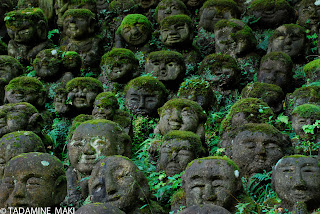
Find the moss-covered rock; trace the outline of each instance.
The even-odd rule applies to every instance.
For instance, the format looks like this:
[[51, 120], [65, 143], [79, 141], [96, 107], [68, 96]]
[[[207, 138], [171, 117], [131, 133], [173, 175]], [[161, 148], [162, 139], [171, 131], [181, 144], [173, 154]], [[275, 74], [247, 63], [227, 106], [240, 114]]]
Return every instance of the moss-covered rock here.
[[122, 35], [122, 29], [125, 27], [131, 27], [135, 25], [136, 24], [141, 24], [142, 26], [142, 31], [143, 33], [147, 33], [152, 31], [152, 25], [151, 23], [146, 16], [139, 14], [128, 14], [123, 20], [117, 31], [117, 33], [121, 33]]
[[205, 74], [205, 71], [208, 70], [213, 71], [217, 68], [227, 68], [231, 69], [235, 71], [235, 75], [238, 76], [240, 73], [241, 72], [236, 60], [232, 57], [229, 55], [218, 53], [216, 54], [211, 54], [205, 57], [202, 61], [199, 67], [199, 73], [201, 74]]
[[303, 72], [305, 73], [306, 77], [310, 79], [311, 78], [316, 74], [317, 75], [319, 73], [320, 69], [320, 59], [315, 59], [317, 60], [314, 60], [306, 64], [303, 68]]
[[6, 26], [12, 28], [21, 27], [25, 20], [31, 21], [33, 24], [37, 25], [39, 21], [43, 21], [45, 22], [43, 26], [41, 27], [47, 27], [48, 22], [43, 11], [39, 8], [25, 8], [27, 9], [12, 11], [8, 13], [7, 14], [5, 18], [6, 24]]
[[[188, 140], [191, 145], [192, 151], [195, 152], [196, 156], [196, 157], [200, 157], [205, 154], [205, 150], [202, 146], [201, 140], [199, 136], [193, 132], [187, 131], [173, 130], [175, 131], [171, 131], [164, 136], [163, 141], [168, 141], [174, 139], [178, 139], [178, 141], [183, 140]], [[172, 148], [173, 150], [176, 148]], [[165, 145], [165, 144], [166, 143], [162, 144]]]
[[292, 115], [298, 115], [303, 118], [309, 118], [311, 117], [320, 118], [320, 107], [317, 106], [312, 104], [305, 104], [298, 106], [293, 110]]
[[5, 88], [6, 91], [13, 90], [18, 90], [23, 91], [27, 93], [39, 93], [46, 90], [45, 89], [44, 86], [37, 78], [25, 76], [21, 76], [23, 77], [17, 77], [11, 80], [7, 86]]
[[139, 61], [131, 50], [123, 48], [115, 48], [110, 51], [106, 53], [102, 56], [100, 65], [102, 68], [102, 66], [114, 64], [116, 62], [120, 64], [124, 64], [131, 63], [135, 65], [139, 65]]
[[[284, 97], [284, 93], [281, 88], [281, 87], [278, 86], [273, 84], [263, 83], [256, 82], [252, 84], [249, 84], [242, 90], [241, 95], [244, 98], [252, 97], [253, 98], [260, 98], [263, 100], [267, 100], [265, 99], [269, 98], [273, 100], [277, 100], [279, 98], [274, 96], [278, 95], [283, 98]], [[271, 92], [275, 92], [274, 94]]]
[[308, 102], [314, 102], [316, 103], [320, 101], [320, 86], [319, 86], [313, 85], [315, 86], [307, 86], [296, 89], [292, 94], [292, 97], [297, 99], [301, 98], [303, 99], [307, 98], [308, 100]]
[[64, 13], [63, 18], [64, 19], [69, 16], [73, 17], [77, 17], [86, 19], [91, 18], [95, 18], [95, 14], [89, 10], [87, 9], [69, 9]]
[[0, 65], [4, 65], [8, 64], [18, 70], [21, 75], [22, 73], [24, 69], [24, 68], [18, 60], [11, 56], [7, 55], [0, 55]]
[[66, 88], [67, 92], [73, 91], [71, 90], [74, 88], [78, 88], [78, 87], [82, 88], [86, 88], [87, 90], [99, 93], [103, 91], [103, 87], [101, 82], [94, 78], [90, 77], [78, 77], [71, 80], [67, 83]]
[[147, 91], [150, 92], [161, 91], [162, 93], [167, 95], [168, 93], [168, 91], [163, 83], [155, 78], [156, 77], [148, 76], [142, 76], [131, 80], [125, 87], [124, 91], [126, 94], [130, 87], [131, 88], [135, 88], [137, 89], [142, 88]]
[[292, 72], [293, 62], [291, 59], [291, 57], [285, 53], [281, 52], [271, 52], [262, 57], [260, 65], [261, 63], [261, 66], [264, 62], [268, 60], [279, 61], [283, 62], [287, 67], [290, 72]]
[[119, 105], [117, 99], [113, 93], [111, 92], [101, 92], [103, 93], [98, 94], [96, 98], [95, 97], [95, 101], [99, 101], [99, 107], [105, 108], [109, 106], [110, 106], [114, 109], [118, 109], [119, 107]]
[[[197, 95], [207, 95], [208, 93], [212, 94], [212, 97], [210, 96], [211, 99], [214, 99], [212, 89], [211, 90], [210, 84], [209, 82], [202, 79], [195, 78], [197, 79], [193, 79], [187, 80], [182, 83], [181, 84], [178, 93], [178, 95], [183, 94], [190, 94], [190, 92], [195, 91]], [[211, 91], [212, 93], [210, 93]]]
[[193, 26], [193, 22], [191, 18], [189, 16], [185, 15], [174, 15], [164, 18], [161, 22], [161, 28], [164, 28], [169, 27], [173, 25], [182, 25], [187, 24], [190, 30], [190, 32], [192, 32]]
[[244, 98], [246, 99], [241, 99], [239, 100], [233, 105], [225, 119], [222, 122], [220, 128], [220, 133], [221, 133], [232, 130], [238, 127], [232, 126], [232, 120], [233, 116], [241, 112], [245, 114], [246, 120], [252, 123], [264, 123], [268, 122], [270, 117], [274, 117], [274, 114], [270, 107], [264, 102], [261, 100], [257, 98]]

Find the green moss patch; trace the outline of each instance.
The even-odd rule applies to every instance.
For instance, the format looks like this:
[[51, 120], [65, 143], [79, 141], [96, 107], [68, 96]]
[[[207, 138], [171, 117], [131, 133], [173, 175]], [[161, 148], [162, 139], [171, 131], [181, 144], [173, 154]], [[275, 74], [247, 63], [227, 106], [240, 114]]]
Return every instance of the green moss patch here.
[[45, 25], [41, 27], [46, 27], [48, 23], [47, 19], [45, 16], [43, 11], [39, 8], [25, 8], [27, 9], [12, 11], [6, 14], [6, 16], [4, 20], [6, 21], [6, 26], [12, 28], [19, 27], [27, 20], [31, 21], [33, 24], [37, 24], [40, 21], [44, 21], [45, 23]]
[[291, 73], [292, 71], [293, 63], [290, 56], [285, 53], [281, 52], [271, 52], [262, 57], [261, 62], [260, 64], [262, 65], [265, 61], [270, 60], [283, 62]]
[[130, 87], [131, 88], [135, 88], [137, 89], [142, 88], [147, 91], [150, 92], [156, 92], [158, 91], [166, 95], [168, 94], [168, 92], [164, 84], [160, 81], [154, 77], [150, 76], [142, 76], [131, 80], [125, 87], [124, 91], [126, 94]]
[[131, 64], [139, 65], [139, 61], [131, 50], [123, 48], [115, 48], [113, 49], [102, 56], [100, 66], [109, 65], [111, 65], [115, 63], [116, 62], [120, 64], [133, 63]]
[[318, 118], [320, 118], [320, 107], [317, 106], [312, 104], [304, 104], [299, 106], [298, 106], [293, 110], [292, 115], [299, 115], [300, 117], [307, 118], [313, 117]]
[[64, 19], [69, 16], [74, 17], [84, 18], [86, 19], [91, 18], [95, 18], [95, 14], [89, 10], [87, 9], [70, 9], [68, 10], [64, 13], [63, 18]]
[[146, 16], [139, 14], [128, 14], [123, 20], [117, 31], [117, 33], [122, 33], [122, 29], [126, 27], [131, 27], [137, 24], [141, 24], [142, 26], [142, 32], [144, 33], [148, 33], [152, 31], [152, 25], [151, 23]]
[[85, 88], [89, 90], [89, 91], [93, 91], [99, 93], [103, 91], [103, 87], [101, 82], [94, 78], [90, 77], [78, 77], [71, 80], [67, 83], [66, 88], [67, 92], [71, 92], [73, 88], [79, 88], [77, 87], [84, 88]]
[[193, 27], [193, 23], [191, 18], [189, 16], [185, 15], [173, 15], [165, 18], [161, 21], [161, 28], [165, 28], [169, 27], [173, 25], [182, 25], [187, 24], [190, 30], [192, 31]]
[[161, 50], [163, 51], [158, 51], [152, 52], [148, 55], [147, 60], [158, 60], [163, 61], [161, 60], [168, 62], [172, 61], [177, 62], [182, 65], [185, 65], [185, 63], [183, 55], [180, 53], [175, 51]]
[[210, 157], [199, 158], [194, 160], [187, 165], [186, 170], [194, 164], [192, 163], [200, 163], [205, 160], [221, 160], [226, 161], [228, 165], [234, 168], [234, 170], [239, 170], [239, 168], [236, 163], [226, 156], [208, 156]]
[[317, 70], [318, 74], [320, 70], [319, 67], [320, 69], [320, 59], [315, 59], [317, 60], [314, 60], [308, 63], [303, 67], [303, 71], [305, 74], [307, 78], [309, 78], [313, 77], [313, 76]]
[[[241, 94], [242, 97], [249, 97], [256, 98], [260, 98], [263, 100], [273, 95], [272, 93], [268, 93], [271, 92], [275, 92], [275, 95], [277, 95], [281, 97], [284, 97], [284, 93], [281, 88], [281, 87], [278, 86], [273, 84], [263, 83], [255, 82], [255, 83], [247, 85], [242, 91]], [[277, 100], [279, 98], [277, 97], [272, 97], [273, 100]]]
[[96, 98], [95, 97], [95, 101], [99, 101], [99, 105], [97, 106], [101, 107], [106, 108], [104, 107], [112, 106], [112, 108], [117, 109], [119, 108], [119, 105], [117, 99], [113, 93], [111, 92], [103, 92], [99, 94], [98, 94]]
[[240, 69], [235, 59], [229, 55], [223, 54], [217, 53], [219, 54], [211, 54], [205, 57], [203, 61], [201, 63], [199, 67], [199, 72], [202, 74], [207, 74], [204, 72], [208, 69], [211, 71], [213, 71], [217, 69], [218, 68], [227, 68], [231, 69], [235, 71], [235, 75], [240, 75]]
[[251, 11], [261, 11], [272, 10], [276, 11], [281, 10], [288, 10], [288, 8], [292, 8], [289, 3], [285, 0], [255, 0], [251, 2], [250, 7], [249, 7]]
[[37, 79], [33, 77], [21, 76], [23, 77], [17, 77], [11, 80], [7, 86], [5, 88], [6, 91], [14, 90], [18, 90], [23, 91], [29, 93], [40, 93], [40, 92], [45, 90], [45, 89], [42, 83]]

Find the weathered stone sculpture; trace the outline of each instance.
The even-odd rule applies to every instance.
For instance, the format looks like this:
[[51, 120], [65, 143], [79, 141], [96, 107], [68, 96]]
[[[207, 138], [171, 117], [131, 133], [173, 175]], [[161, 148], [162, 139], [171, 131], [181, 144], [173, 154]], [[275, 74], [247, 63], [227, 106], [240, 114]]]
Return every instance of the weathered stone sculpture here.
[[24, 67], [20, 64], [18, 60], [13, 57], [6, 55], [0, 55], [0, 78], [3, 78], [7, 83], [14, 78], [22, 74], [23, 73]]

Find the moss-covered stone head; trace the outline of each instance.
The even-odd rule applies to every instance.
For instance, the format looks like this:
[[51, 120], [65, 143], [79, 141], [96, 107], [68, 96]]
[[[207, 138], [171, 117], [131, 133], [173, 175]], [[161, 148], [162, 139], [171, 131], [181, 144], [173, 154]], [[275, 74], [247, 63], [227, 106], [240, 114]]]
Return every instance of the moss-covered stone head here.
[[23, 153], [13, 158], [8, 162], [4, 171], [4, 176], [0, 188], [1, 189], [0, 196], [1, 198], [0, 207], [11, 207], [22, 204], [28, 207], [37, 207], [41, 208], [50, 207], [58, 207], [60, 203], [64, 200], [67, 190], [67, 184], [62, 162], [56, 157], [46, 153], [33, 152], [29, 153]]
[[215, 40], [215, 48], [217, 53], [221, 52], [221, 53], [230, 55], [234, 57], [241, 57], [254, 50], [257, 42], [252, 30], [250, 27], [240, 20], [236, 19], [224, 19], [217, 22], [214, 28]]
[[64, 55], [62, 59], [62, 63], [65, 69], [66, 69], [76, 75], [78, 75], [79, 74], [82, 63], [82, 59], [80, 55], [77, 52], [73, 51], [67, 51], [63, 53], [65, 54]]
[[152, 33], [152, 25], [151, 23], [146, 16], [139, 14], [128, 14], [123, 20], [117, 31], [119, 33], [120, 33], [122, 37], [125, 41], [127, 43], [134, 46], [141, 45], [145, 44], [150, 38]]
[[109, 5], [109, 10], [118, 15], [120, 15], [127, 14], [131, 12], [131, 13], [137, 9], [137, 5], [134, 0], [113, 0]]
[[12, 11], [8, 13], [5, 18], [6, 23], [7, 31], [11, 39], [17, 43], [29, 45], [37, 43], [41, 41], [47, 40], [47, 30], [48, 22], [42, 10], [38, 8], [26, 8], [28, 9]]
[[254, 82], [256, 83], [249, 84], [242, 90], [241, 95], [242, 98], [258, 98], [267, 103], [274, 113], [277, 114], [281, 112], [283, 107], [283, 103], [285, 96], [283, 90], [278, 86], [273, 84]]
[[2, 78], [8, 82], [14, 78], [21, 75], [23, 72], [24, 68], [20, 63], [18, 60], [11, 56], [5, 55], [0, 55], [0, 78]]
[[296, 107], [305, 104], [310, 104], [319, 105], [320, 103], [320, 86], [314, 85], [312, 86], [307, 86], [299, 88], [298, 88], [291, 94], [287, 94], [286, 101], [286, 107], [292, 110]]
[[197, 134], [189, 131], [182, 131], [174, 130], [176, 131], [171, 131], [164, 136], [162, 145], [160, 149], [159, 164], [159, 169], [164, 170], [167, 176], [172, 176], [180, 173], [186, 168], [187, 164], [193, 160], [193, 159], [201, 157], [205, 154], [205, 150], [202, 145], [200, 138]]
[[82, 40], [86, 38], [90, 37], [94, 34], [95, 28], [95, 14], [89, 10], [87, 9], [69, 9], [64, 13], [63, 20], [63, 30], [66, 36], [67, 36], [72, 39], [78, 40]]
[[[122, 156], [115, 155], [117, 156], [109, 156], [97, 163], [90, 177], [89, 184], [89, 193], [90, 193], [92, 202], [99, 202], [104, 201], [110, 206], [115, 206], [127, 213], [135, 210], [140, 213], [140, 207], [146, 203], [150, 196], [150, 188], [147, 179], [134, 163], [129, 159]], [[113, 200], [109, 200], [109, 198], [114, 198]]]
[[68, 93], [68, 98], [76, 109], [82, 112], [86, 112], [87, 111], [91, 112], [92, 111], [93, 103], [95, 99], [96, 96], [103, 91], [102, 83], [96, 79], [91, 77], [78, 77], [69, 81], [66, 86], [66, 89]]
[[162, 107], [157, 110], [160, 116], [160, 120], [158, 126], [159, 130], [162, 135], [166, 135], [170, 131], [175, 130], [186, 131], [190, 131], [195, 133], [199, 135], [202, 141], [204, 138], [203, 126], [206, 121], [207, 117], [203, 110], [199, 104], [193, 101], [186, 99], [179, 98], [177, 99], [172, 99], [166, 102]]
[[34, 59], [33, 64], [33, 65], [36, 72], [36, 75], [46, 80], [55, 79], [60, 76], [62, 67], [62, 56], [63, 52], [59, 50], [53, 49], [47, 49], [40, 51], [37, 55], [35, 61]]
[[101, 119], [96, 120], [89, 120], [82, 123], [76, 128], [68, 145], [68, 155], [71, 165], [80, 172], [89, 176], [95, 164], [100, 160], [106, 156], [115, 155], [120, 155], [131, 156], [131, 149], [132, 147], [130, 138], [118, 124], [109, 120]]
[[94, 119], [105, 119], [112, 120], [116, 113], [116, 112], [119, 108], [118, 100], [117, 99], [115, 95], [111, 92], [103, 92], [99, 94], [98, 94], [96, 98], [95, 97], [94, 107], [92, 113]]
[[169, 16], [174, 15], [179, 15], [183, 14], [187, 15], [189, 13], [187, 8], [185, 4], [180, 0], [161, 0], [155, 10], [155, 17], [156, 21], [160, 24], [163, 19]]
[[274, 114], [272, 110], [266, 103], [261, 100], [257, 98], [244, 98], [246, 99], [241, 99], [236, 102], [231, 108], [228, 114], [225, 119], [221, 122], [220, 132], [223, 132], [233, 130], [245, 124], [250, 123], [265, 123], [269, 122], [270, 119], [274, 117]]
[[40, 107], [44, 105], [46, 98], [46, 92], [43, 84], [36, 78], [32, 77], [23, 76], [21, 77], [17, 77], [11, 80], [9, 83], [5, 88], [5, 100], [9, 102], [10, 103], [27, 102], [37, 107]]
[[248, 123], [236, 129], [229, 133], [226, 145], [226, 153], [228, 157], [232, 157], [233, 161], [237, 163], [240, 169], [240, 175], [250, 177], [256, 173], [261, 173], [265, 170], [266, 171], [270, 171], [272, 167], [276, 164], [278, 160], [286, 154], [290, 153], [292, 149], [290, 140], [287, 135], [282, 134], [282, 133], [270, 124], [262, 123]]
[[269, 1], [261, 0], [256, 0], [251, 2], [248, 8], [249, 8], [248, 14], [252, 15], [255, 19], [259, 20], [255, 23], [261, 28], [275, 28], [283, 24], [292, 22], [294, 17], [294, 10], [288, 2], [289, 1], [283, 0], [267, 0]]
[[298, 13], [298, 17], [297, 24], [298, 24], [310, 30], [310, 35], [312, 35], [318, 31], [319, 27], [319, 23], [320, 7], [317, 3], [316, 5], [316, 0], [302, 0], [297, 6]]
[[[212, 205], [217, 205], [229, 209], [235, 202], [232, 195], [237, 195], [241, 187], [241, 183], [239, 173], [239, 169], [237, 165], [230, 159], [226, 157], [218, 156], [211, 156], [203, 158], [199, 158], [189, 163], [184, 173], [181, 178], [182, 180], [182, 187], [185, 191], [186, 197], [186, 203], [188, 207], [195, 205], [201, 205], [205, 204]], [[217, 183], [220, 185], [213, 185]], [[204, 191], [203, 192], [202, 187], [204, 187]]]
[[186, 45], [190, 46], [192, 44], [193, 36], [193, 23], [190, 17], [186, 15], [172, 15], [174, 16], [169, 16], [165, 18], [161, 21], [160, 28], [160, 39], [164, 45], [172, 47], [177, 46]]
[[126, 108], [130, 110], [134, 114], [142, 115], [147, 116], [151, 116], [153, 117], [157, 115], [157, 109], [163, 105], [167, 98], [168, 92], [166, 88], [163, 83], [158, 80], [154, 77], [148, 76], [142, 76], [134, 79], [129, 82], [126, 86], [124, 90], [125, 94], [125, 104]]
[[281, 52], [283, 52], [287, 54], [293, 59], [298, 59], [299, 57], [303, 57], [305, 54], [305, 50], [307, 42], [306, 36], [305, 29], [299, 25], [295, 24], [284, 24], [277, 28], [276, 29], [272, 35], [269, 40], [268, 51], [267, 50], [268, 53], [276, 51]]
[[315, 82], [320, 81], [320, 59], [316, 59], [306, 64], [303, 68], [303, 72], [304, 72], [306, 77], [309, 81], [310, 82]]
[[217, 53], [219, 54], [212, 54], [205, 57], [201, 63], [199, 69], [199, 73], [201, 77], [209, 82], [212, 86], [216, 88], [220, 88], [223, 90], [233, 89], [237, 88], [238, 84], [238, 79], [240, 78], [241, 72], [237, 62], [234, 58], [227, 54], [223, 54]]
[[208, 111], [216, 102], [216, 98], [214, 94], [211, 86], [209, 82], [203, 79], [193, 78], [195, 79], [187, 79], [186, 81], [182, 82], [178, 91], [178, 97], [188, 99], [196, 102], [206, 111]]
[[280, 86], [282, 90], [286, 91], [291, 90], [293, 78], [292, 80], [293, 73], [292, 69], [293, 67], [293, 63], [290, 57], [290, 56], [283, 52], [270, 52], [261, 59], [260, 67], [258, 71], [257, 72], [257, 81], [259, 82], [273, 84]]
[[33, 152], [45, 152], [45, 147], [41, 140], [39, 136], [34, 133], [30, 131], [15, 131], [17, 132], [12, 132], [3, 136], [0, 140], [0, 178], [2, 179], [4, 168], [7, 162], [14, 157], [22, 153]]
[[186, 68], [185, 62], [182, 54], [179, 53], [175, 51], [166, 51], [165, 50], [161, 51], [151, 52], [148, 56], [146, 60], [145, 69], [145, 71], [153, 76], [154, 76], [162, 82], [168, 87], [175, 85], [182, 81], [183, 77], [185, 76]]
[[139, 72], [138, 71], [139, 61], [131, 50], [122, 48], [115, 48], [113, 49], [102, 56], [100, 66], [103, 73], [106, 77], [108, 79], [114, 82], [122, 83], [126, 83], [133, 78], [137, 76]]
[[222, 19], [240, 18], [239, 17], [239, 13], [240, 13], [236, 2], [232, 0], [207, 0], [203, 5], [200, 10], [200, 19], [198, 27], [210, 32], [214, 32], [214, 27], [217, 22]]

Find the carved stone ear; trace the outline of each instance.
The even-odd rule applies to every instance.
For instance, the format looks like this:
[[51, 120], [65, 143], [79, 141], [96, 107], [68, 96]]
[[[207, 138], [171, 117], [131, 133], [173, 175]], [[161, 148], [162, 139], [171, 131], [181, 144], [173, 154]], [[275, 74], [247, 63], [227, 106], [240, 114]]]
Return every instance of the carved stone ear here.
[[39, 20], [41, 21], [38, 21], [36, 28], [37, 26], [37, 33], [40, 39], [43, 40], [47, 40], [47, 25], [45, 21], [43, 20]]

